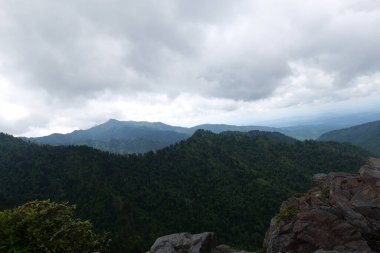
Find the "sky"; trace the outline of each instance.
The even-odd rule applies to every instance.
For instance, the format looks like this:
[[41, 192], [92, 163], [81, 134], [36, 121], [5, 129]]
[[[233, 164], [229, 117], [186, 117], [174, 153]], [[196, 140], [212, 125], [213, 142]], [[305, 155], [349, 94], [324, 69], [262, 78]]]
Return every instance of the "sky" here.
[[57, 132], [64, 133], [93, 126], [109, 119], [159, 121], [174, 125], [191, 126], [203, 123], [221, 123], [242, 125], [274, 123], [278, 125], [290, 119], [304, 120], [323, 115], [366, 112], [379, 110], [380, 88], [380, 1], [376, 0], [275, 0], [110, 0], [68, 0], [62, 1], [40, 0], [0, 0], [0, 131], [19, 136], [39, 136]]

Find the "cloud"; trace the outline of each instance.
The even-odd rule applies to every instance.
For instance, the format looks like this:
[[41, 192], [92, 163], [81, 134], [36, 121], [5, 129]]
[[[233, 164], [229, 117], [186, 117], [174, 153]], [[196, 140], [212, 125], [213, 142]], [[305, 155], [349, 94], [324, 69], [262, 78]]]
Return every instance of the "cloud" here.
[[[1, 82], [0, 123], [1, 130], [18, 134], [44, 132], [61, 130], [66, 131], [110, 118], [157, 120], [185, 124], [228, 118], [231, 122], [254, 122], [254, 116], [243, 119], [244, 112], [253, 115], [263, 110], [272, 110], [270, 114], [274, 117], [281, 108], [317, 107], [327, 103], [350, 101], [356, 97], [379, 95], [380, 35], [376, 30], [380, 25], [380, 2], [373, 0], [334, 0], [310, 1], [288, 0], [284, 1], [264, 0], [248, 1], [214, 0], [206, 1], [164, 0], [160, 1], [148, 0], [139, 1], [103, 0], [88, 1], [78, 0], [57, 1], [33, 0], [0, 1], [0, 78]], [[125, 106], [136, 109], [120, 113]], [[213, 114], [231, 116], [222, 117]]]

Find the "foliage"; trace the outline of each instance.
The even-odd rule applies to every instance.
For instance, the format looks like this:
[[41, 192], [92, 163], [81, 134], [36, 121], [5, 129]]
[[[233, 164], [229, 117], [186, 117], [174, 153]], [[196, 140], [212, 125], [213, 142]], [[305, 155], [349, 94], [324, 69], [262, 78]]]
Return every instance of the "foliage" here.
[[[304, 139], [317, 138], [321, 133], [329, 131], [332, 127], [320, 126], [303, 126], [279, 128], [260, 126], [239, 126], [220, 124], [207, 124], [195, 126], [190, 128], [173, 126], [168, 125], [158, 122], [153, 123], [149, 122], [119, 121], [112, 119], [104, 123], [86, 130], [79, 130], [66, 134], [53, 134], [48, 136], [32, 138], [23, 138], [39, 144], [60, 145], [86, 145], [101, 150], [120, 154], [133, 153], [142, 153], [163, 148], [179, 141], [187, 139], [197, 130], [203, 129], [218, 133], [229, 131], [247, 132], [251, 131], [258, 135], [265, 135], [270, 138], [293, 139], [282, 134], [276, 133], [277, 131], [293, 137]], [[263, 131], [272, 131], [270, 132], [261, 132]]]
[[373, 153], [378, 156], [380, 156], [380, 121], [376, 121], [368, 123], [347, 128], [328, 132], [320, 136], [317, 140], [328, 141], [347, 142], [361, 147]]
[[277, 224], [281, 221], [290, 219], [296, 216], [299, 212], [299, 208], [293, 205], [289, 205], [281, 209], [279, 213], [275, 216], [275, 219]]
[[183, 128], [169, 126], [162, 123], [137, 122], [129, 121], [123, 122], [123, 121], [112, 120], [112, 119], [102, 124], [86, 130], [79, 130], [66, 134], [53, 134], [48, 136], [24, 139], [40, 144], [61, 145], [84, 145], [96, 148], [101, 150], [120, 154], [133, 153], [143, 153], [152, 150], [156, 150], [170, 145], [190, 137], [190, 134], [181, 131]]
[[92, 224], [88, 221], [73, 218], [75, 207], [64, 204], [59, 204], [49, 201], [31, 201], [21, 206], [0, 212], [0, 252], [15, 252], [19, 253], [23, 252], [56, 253], [63, 252], [67, 253], [88, 252], [102, 252], [107, 242], [105, 235], [97, 235], [92, 230]]
[[321, 189], [321, 197], [325, 199], [328, 199], [330, 194], [330, 191], [329, 187], [324, 187], [326, 188]]
[[293, 197], [298, 198], [305, 196], [305, 193], [301, 193], [297, 192], [293, 194]]
[[76, 203], [78, 217], [92, 220], [97, 230], [110, 231], [112, 239], [109, 251], [114, 253], [121, 252], [143, 252], [149, 248], [157, 237], [167, 234], [186, 231], [193, 233], [208, 231], [216, 231], [220, 243], [226, 243], [238, 248], [253, 249], [261, 246], [263, 237], [271, 219], [276, 213], [281, 202], [296, 192], [306, 191], [310, 187], [312, 174], [336, 171], [356, 172], [362, 164], [368, 153], [351, 145], [345, 144], [310, 141], [301, 142], [282, 135], [256, 132], [243, 133], [233, 132], [217, 134], [200, 130], [187, 140], [155, 152], [149, 152], [143, 155], [116, 155], [81, 146], [52, 147], [27, 143], [7, 135], [0, 135], [0, 209], [10, 208], [33, 199], [50, 199], [54, 201]]

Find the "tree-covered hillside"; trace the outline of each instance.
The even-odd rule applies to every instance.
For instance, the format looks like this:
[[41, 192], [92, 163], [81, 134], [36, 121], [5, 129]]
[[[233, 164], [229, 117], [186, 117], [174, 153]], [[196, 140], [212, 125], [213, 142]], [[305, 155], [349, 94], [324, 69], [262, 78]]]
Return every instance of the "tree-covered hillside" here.
[[348, 128], [333, 131], [323, 134], [317, 139], [323, 141], [327, 141], [348, 142], [361, 147], [380, 156], [380, 121], [371, 122], [364, 124], [355, 126]]
[[106, 234], [97, 234], [92, 231], [93, 225], [88, 221], [84, 221], [74, 218], [74, 214], [75, 206], [70, 206], [65, 203], [59, 204], [53, 202], [49, 201], [32, 201], [12, 209], [8, 209], [0, 212], [0, 252], [15, 253], [30, 253], [34, 252], [43, 253], [84, 253], [105, 252], [109, 240]]
[[10, 208], [34, 199], [51, 199], [59, 202], [68, 201], [72, 204], [77, 204], [77, 216], [93, 221], [95, 229], [110, 231], [112, 240], [109, 252], [144, 252], [153, 242], [155, 238], [170, 233], [186, 231], [190, 232], [215, 231], [220, 243], [227, 243], [233, 246], [249, 249], [259, 248], [271, 217], [277, 212], [281, 202], [294, 193], [304, 191], [310, 186], [311, 176], [318, 172], [341, 171], [356, 171], [369, 153], [348, 144], [307, 141], [301, 142], [277, 133], [253, 132], [245, 133], [229, 132], [218, 134], [200, 130], [187, 140], [155, 152], [149, 152], [143, 155], [116, 155], [81, 146], [54, 147], [31, 144], [4, 134], [0, 134], [0, 209]]
[[196, 131], [202, 129], [211, 131], [215, 133], [219, 133], [225, 131], [237, 131], [246, 132], [254, 130], [269, 131], [276, 131], [280, 129], [260, 126], [239, 126], [219, 124], [208, 124], [200, 125], [189, 128], [168, 125], [160, 122], [132, 121], [120, 121], [111, 119], [104, 123], [85, 130], [78, 130], [65, 134], [52, 134], [47, 136], [30, 138], [22, 138], [25, 140], [40, 144], [59, 145], [84, 145], [104, 151], [120, 154], [143, 153], [160, 149], [188, 138]]
[[188, 128], [168, 125], [160, 122], [132, 121], [120, 121], [111, 119], [104, 123], [85, 130], [78, 130], [65, 134], [53, 134], [41, 137], [25, 138], [22, 139], [40, 144], [59, 145], [84, 145], [101, 150], [119, 154], [142, 153], [158, 150], [188, 138], [198, 130], [207, 130], [215, 133], [219, 133], [227, 131], [233, 131], [246, 132], [258, 130], [263, 131], [278, 132], [300, 140], [311, 139], [315, 139], [323, 133], [340, 128], [342, 124], [346, 124], [344, 120], [339, 123], [320, 124], [291, 126], [279, 128], [253, 125], [249, 126], [241, 126], [221, 124], [203, 124]]
[[134, 153], [142, 153], [163, 148], [170, 145], [190, 137], [190, 135], [183, 130], [185, 128], [170, 126], [159, 122], [153, 123], [148, 122], [120, 121], [112, 119], [104, 123], [86, 130], [77, 130], [71, 133], [65, 134], [53, 134], [48, 136], [32, 138], [23, 138], [26, 140], [40, 144], [59, 145], [84, 145], [96, 148], [101, 150], [119, 154]]

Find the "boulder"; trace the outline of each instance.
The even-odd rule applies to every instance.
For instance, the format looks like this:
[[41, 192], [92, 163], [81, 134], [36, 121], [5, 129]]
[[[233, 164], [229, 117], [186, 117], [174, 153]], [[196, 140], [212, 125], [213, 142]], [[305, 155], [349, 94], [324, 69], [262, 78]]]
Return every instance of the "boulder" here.
[[303, 196], [297, 198], [293, 197], [284, 202], [278, 215], [272, 220], [264, 241], [264, 248], [268, 253], [287, 252], [380, 252], [380, 159], [371, 158], [360, 170], [358, 174], [338, 173], [318, 174], [313, 177], [315, 186]]
[[216, 244], [214, 233], [210, 232], [205, 232], [199, 234], [181, 233], [173, 234], [164, 236], [157, 239], [151, 248], [147, 253], [251, 253], [246, 251], [240, 251], [232, 249], [229, 245], [223, 245], [215, 246]]
[[215, 246], [214, 233], [210, 232], [206, 232], [202, 233], [193, 235], [189, 233], [180, 233], [168, 235], [158, 238], [150, 249], [149, 253], [175, 253], [179, 252], [184, 253], [207, 253], [211, 251]]
[[211, 252], [216, 253], [255, 253], [253, 252], [248, 252], [243, 250], [241, 251], [233, 249], [230, 246], [226, 245], [219, 245]]
[[367, 162], [367, 164], [361, 168], [359, 172], [362, 179], [366, 181], [369, 185], [377, 190], [380, 190], [380, 159], [372, 158], [370, 158]]
[[318, 186], [322, 187], [325, 182], [326, 182], [327, 174], [321, 173], [317, 173], [319, 174], [315, 174], [313, 177], [313, 183], [317, 186]]

